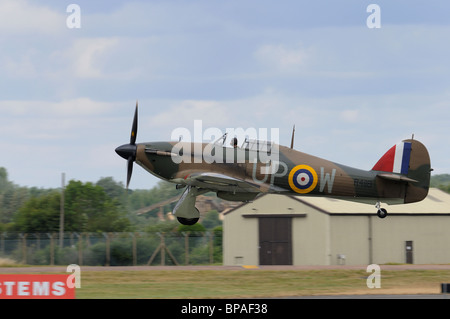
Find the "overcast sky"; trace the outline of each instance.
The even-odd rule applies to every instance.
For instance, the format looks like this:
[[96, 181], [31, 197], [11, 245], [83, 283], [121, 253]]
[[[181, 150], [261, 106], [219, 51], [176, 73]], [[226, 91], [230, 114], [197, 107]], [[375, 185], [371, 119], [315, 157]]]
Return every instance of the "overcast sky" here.
[[[289, 145], [292, 126], [296, 125], [295, 149], [357, 168], [370, 169], [390, 147], [413, 134], [429, 148], [434, 174], [450, 173], [450, 1], [366, 1], [356, 0], [334, 1], [252, 1], [244, 0], [210, 1], [52, 1], [0, 0], [0, 165], [8, 170], [10, 180], [21, 186], [60, 187], [60, 173], [66, 172], [66, 179], [96, 182], [101, 177], [113, 176], [116, 181], [126, 182], [126, 162], [113, 151], [116, 147], [129, 141], [135, 101], [140, 100], [138, 142], [170, 140], [172, 131], [179, 126], [193, 130], [194, 119], [203, 120], [203, 128], [279, 128], [281, 145]], [[136, 165], [130, 188], [152, 188], [158, 180]], [[81, 28], [68, 28], [67, 19], [73, 12], [65, 12], [70, 3], [79, 4]], [[380, 28], [369, 28], [367, 8], [372, 2], [380, 7]]]

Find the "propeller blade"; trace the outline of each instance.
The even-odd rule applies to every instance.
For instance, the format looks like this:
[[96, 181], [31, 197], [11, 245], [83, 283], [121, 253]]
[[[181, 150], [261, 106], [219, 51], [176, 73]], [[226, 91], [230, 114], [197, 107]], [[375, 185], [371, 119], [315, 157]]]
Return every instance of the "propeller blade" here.
[[127, 180], [126, 189], [128, 189], [132, 174], [133, 168], [133, 164], [134, 160], [133, 157], [130, 156], [127, 161]]
[[136, 101], [136, 108], [135, 112], [134, 117], [131, 134], [130, 140], [130, 144], [133, 145], [135, 145], [137, 135], [138, 123], [138, 101]]
[[138, 125], [138, 101], [136, 101], [136, 107], [132, 127], [130, 139], [130, 143], [128, 144], [122, 145], [116, 148], [115, 150], [118, 155], [127, 160], [127, 177], [126, 188], [128, 189], [132, 174], [133, 168], [133, 163], [136, 159], [137, 153], [137, 148], [136, 141]]

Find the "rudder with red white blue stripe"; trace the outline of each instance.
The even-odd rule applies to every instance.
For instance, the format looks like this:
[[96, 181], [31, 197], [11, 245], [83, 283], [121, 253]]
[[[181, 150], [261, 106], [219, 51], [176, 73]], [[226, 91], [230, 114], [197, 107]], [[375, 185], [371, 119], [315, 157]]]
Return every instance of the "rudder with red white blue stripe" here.
[[395, 145], [385, 153], [375, 165], [372, 170], [387, 172], [398, 173], [404, 175], [408, 175], [411, 153], [411, 142], [402, 142]]

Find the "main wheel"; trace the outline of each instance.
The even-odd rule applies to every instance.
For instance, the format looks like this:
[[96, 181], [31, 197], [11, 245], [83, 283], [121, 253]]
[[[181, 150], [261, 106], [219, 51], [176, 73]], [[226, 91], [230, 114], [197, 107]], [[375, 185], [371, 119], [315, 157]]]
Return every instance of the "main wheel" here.
[[196, 224], [198, 222], [199, 218], [189, 218], [177, 217], [177, 219], [181, 224], [186, 225], [190, 225], [188, 226]]
[[386, 209], [382, 208], [380, 208], [377, 212], [378, 217], [381, 218], [385, 218], [387, 216], [387, 212]]

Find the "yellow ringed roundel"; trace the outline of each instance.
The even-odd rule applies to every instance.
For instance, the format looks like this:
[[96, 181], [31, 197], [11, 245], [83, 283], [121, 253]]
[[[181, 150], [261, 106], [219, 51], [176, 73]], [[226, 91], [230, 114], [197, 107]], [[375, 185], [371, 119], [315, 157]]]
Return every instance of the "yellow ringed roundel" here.
[[303, 194], [311, 192], [316, 186], [318, 182], [318, 176], [315, 170], [311, 167], [307, 165], [297, 165], [290, 171], [288, 179], [289, 184], [292, 190], [296, 191], [295, 192]]

